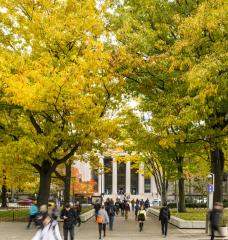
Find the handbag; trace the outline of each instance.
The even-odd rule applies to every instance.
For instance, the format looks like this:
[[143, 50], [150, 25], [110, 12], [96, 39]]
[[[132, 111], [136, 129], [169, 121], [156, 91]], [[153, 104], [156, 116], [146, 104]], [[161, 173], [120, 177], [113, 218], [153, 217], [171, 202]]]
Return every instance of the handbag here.
[[102, 224], [103, 220], [102, 216], [100, 215], [98, 215], [96, 221], [98, 224]]

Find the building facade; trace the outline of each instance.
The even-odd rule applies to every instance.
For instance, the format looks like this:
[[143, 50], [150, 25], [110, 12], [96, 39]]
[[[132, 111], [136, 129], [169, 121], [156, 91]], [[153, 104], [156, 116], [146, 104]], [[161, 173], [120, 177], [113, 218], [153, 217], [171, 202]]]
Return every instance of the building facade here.
[[86, 176], [86, 180], [90, 179], [96, 182], [94, 189], [94, 195], [99, 195], [103, 194], [105, 198], [109, 197], [114, 199], [123, 197], [124, 195], [131, 198], [150, 199], [156, 199], [161, 197], [158, 194], [155, 182], [153, 176], [144, 176], [144, 170], [143, 164], [140, 165], [140, 169], [136, 169], [132, 166], [130, 161], [124, 162], [117, 162], [114, 158], [110, 157], [100, 157], [100, 164], [102, 167], [95, 173], [87, 164], [80, 163], [81, 167], [77, 166], [81, 169], [80, 172], [83, 173], [81, 177]]

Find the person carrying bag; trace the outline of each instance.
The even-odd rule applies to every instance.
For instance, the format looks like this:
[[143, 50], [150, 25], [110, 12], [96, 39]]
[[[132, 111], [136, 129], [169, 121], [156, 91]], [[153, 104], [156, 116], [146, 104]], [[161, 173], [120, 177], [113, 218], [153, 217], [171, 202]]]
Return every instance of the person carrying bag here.
[[140, 207], [140, 210], [138, 210], [137, 216], [139, 223], [139, 231], [141, 232], [143, 229], [144, 222], [146, 219], [146, 212], [143, 205]]
[[101, 234], [103, 229], [103, 235], [105, 238], [106, 234], [106, 224], [108, 224], [109, 219], [106, 209], [105, 211], [105, 207], [103, 204], [101, 208], [98, 212], [96, 219], [96, 221], [98, 225], [99, 235], [99, 239], [101, 239]]

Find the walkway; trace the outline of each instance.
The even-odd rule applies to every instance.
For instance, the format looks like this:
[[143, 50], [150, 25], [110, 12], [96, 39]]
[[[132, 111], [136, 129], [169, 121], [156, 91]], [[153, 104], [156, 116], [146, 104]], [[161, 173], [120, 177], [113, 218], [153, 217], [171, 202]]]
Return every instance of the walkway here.
[[[144, 224], [144, 228], [143, 232], [139, 232], [138, 226], [138, 222], [135, 221], [133, 216], [131, 213], [130, 219], [126, 221], [123, 217], [119, 216], [115, 218], [114, 228], [113, 232], [107, 231], [107, 237], [103, 238], [106, 240], [121, 240], [125, 239], [134, 240], [147, 240], [151, 239], [156, 240], [160, 240], [164, 238], [161, 236], [160, 223], [155, 217], [148, 217], [147, 221]], [[167, 239], [172, 240], [196, 239], [205, 240], [210, 238], [206, 237], [203, 230], [195, 230], [183, 231], [176, 228], [172, 226], [169, 226], [169, 230]], [[77, 239], [84, 240], [91, 240], [98, 239], [98, 229], [96, 224], [93, 219], [86, 224], [87, 225], [82, 225], [81, 229], [77, 232]]]
[[[130, 215], [130, 219], [126, 222], [123, 217], [117, 216], [115, 220], [114, 230], [111, 232], [107, 229], [107, 236], [104, 240], [121, 240], [125, 239], [130, 240], [159, 240], [163, 239], [160, 232], [160, 224], [156, 218], [148, 218], [144, 226], [144, 231], [139, 233], [138, 228], [138, 223], [134, 220], [133, 215]], [[30, 230], [25, 230], [26, 223], [0, 223], [0, 240], [31, 240], [35, 232], [34, 228]], [[205, 235], [203, 230], [180, 230], [170, 225], [167, 239], [172, 240], [183, 240], [187, 239], [202, 240], [206, 240], [211, 239]], [[76, 233], [75, 240], [98, 240], [98, 230], [94, 218], [86, 223], [82, 224], [80, 228], [76, 228]]]

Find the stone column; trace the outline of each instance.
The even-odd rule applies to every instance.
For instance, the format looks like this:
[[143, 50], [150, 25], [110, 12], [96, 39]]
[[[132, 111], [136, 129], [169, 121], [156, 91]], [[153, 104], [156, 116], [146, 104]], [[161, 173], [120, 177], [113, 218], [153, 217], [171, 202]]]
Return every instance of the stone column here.
[[139, 177], [138, 181], [139, 195], [145, 194], [144, 193], [144, 184], [145, 186], [144, 181], [144, 175], [143, 177], [144, 171], [144, 165], [142, 162], [139, 167], [139, 172], [138, 177]]
[[104, 177], [103, 170], [104, 162], [103, 157], [99, 159], [99, 161], [102, 167], [99, 169], [98, 176], [98, 192], [99, 194], [104, 193]]
[[151, 192], [153, 195], [157, 192], [156, 187], [154, 176], [151, 176]]
[[112, 193], [113, 195], [117, 195], [117, 161], [116, 163], [115, 159], [113, 159], [112, 164]]
[[126, 195], [130, 195], [131, 193], [131, 166], [130, 161], [127, 161], [126, 166]]

